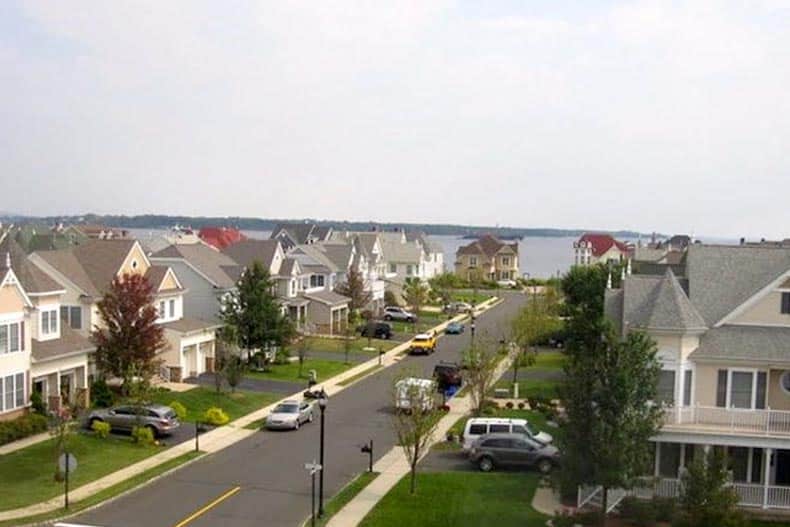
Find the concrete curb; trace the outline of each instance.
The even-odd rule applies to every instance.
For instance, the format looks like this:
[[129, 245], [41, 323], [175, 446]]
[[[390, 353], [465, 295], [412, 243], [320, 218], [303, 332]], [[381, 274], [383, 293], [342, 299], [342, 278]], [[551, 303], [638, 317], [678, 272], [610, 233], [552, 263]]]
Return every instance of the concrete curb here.
[[[112, 486], [192, 450], [194, 440], [190, 439], [171, 447], [165, 451], [145, 459], [72, 490], [70, 495], [75, 503]], [[226, 448], [256, 433], [256, 430], [249, 430], [244, 427], [266, 417], [275, 406], [286, 400], [301, 397], [303, 391], [282, 398], [267, 406], [239, 418], [224, 426], [216, 428], [200, 436], [200, 448], [209, 454]], [[48, 500], [24, 507], [0, 512], [0, 522], [44, 514], [57, 510], [64, 499], [60, 494]], [[379, 363], [379, 358], [375, 357], [333, 377], [322, 384], [316, 385], [316, 389], [322, 387], [330, 396], [339, 392], [367, 377], [366, 375], [345, 386], [338, 384], [344, 380], [361, 373]], [[398, 362], [397, 357], [408, 349], [411, 339], [385, 353], [381, 358], [382, 368], [386, 368]], [[475, 306], [475, 315], [485, 312], [504, 300], [498, 297], [493, 297]], [[463, 320], [469, 315], [461, 314], [431, 328], [431, 331], [442, 332], [450, 322]], [[382, 369], [370, 370], [370, 374], [375, 374]], [[95, 505], [98, 506], [114, 498], [109, 499]], [[150, 482], [143, 482], [138, 488]], [[203, 459], [203, 455], [195, 459]]]

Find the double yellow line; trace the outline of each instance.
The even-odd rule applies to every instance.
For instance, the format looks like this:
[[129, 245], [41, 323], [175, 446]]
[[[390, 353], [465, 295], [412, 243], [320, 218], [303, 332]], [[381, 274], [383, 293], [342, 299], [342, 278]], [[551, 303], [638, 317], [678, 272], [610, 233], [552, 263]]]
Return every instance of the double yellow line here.
[[199, 509], [186, 518], [173, 526], [175, 527], [183, 527], [229, 498], [241, 490], [241, 486], [236, 486], [221, 495], [203, 507]]

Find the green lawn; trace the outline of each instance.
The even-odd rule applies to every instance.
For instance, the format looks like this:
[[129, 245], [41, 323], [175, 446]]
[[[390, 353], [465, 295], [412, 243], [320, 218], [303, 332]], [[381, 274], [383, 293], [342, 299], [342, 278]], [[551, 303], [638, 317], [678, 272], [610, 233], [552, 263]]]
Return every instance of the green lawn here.
[[[5, 489], [0, 505], [0, 510], [14, 509], [47, 500], [62, 493], [65, 485], [61, 482], [56, 482], [54, 478], [57, 460], [55, 449], [55, 439], [50, 439], [5, 455], [0, 456], [0, 488]], [[78, 467], [70, 476], [70, 487], [76, 488], [162, 451], [162, 447], [137, 445], [128, 437], [111, 436], [105, 439], [100, 439], [86, 433], [74, 433], [68, 439], [68, 449], [77, 459]]]
[[[348, 503], [371, 482], [378, 476], [378, 472], [364, 472], [359, 475], [341, 490], [324, 505], [324, 517], [316, 521], [316, 526], [322, 526], [327, 524], [332, 517]], [[303, 525], [310, 526], [309, 520]]]
[[532, 509], [530, 504], [538, 482], [538, 476], [533, 473], [506, 473], [449, 472], [445, 473], [418, 473], [416, 496], [409, 495], [409, 476], [404, 477], [375, 507], [365, 518], [360, 525], [364, 527], [400, 527], [414, 525], [425, 527], [486, 527], [492, 525], [499, 527], [544, 527], [547, 517]]
[[472, 290], [458, 290], [450, 292], [450, 294], [453, 301], [461, 302], [465, 302], [476, 305], [496, 295], [491, 293], [478, 291], [476, 295]]
[[175, 400], [186, 406], [187, 412], [186, 421], [193, 422], [202, 418], [207, 409], [215, 406], [220, 408], [227, 413], [231, 421], [266, 406], [279, 399], [280, 395], [264, 392], [240, 391], [231, 394], [226, 388], [218, 395], [212, 387], [198, 387], [184, 392], [156, 392], [152, 398], [153, 402], [168, 405]]
[[[557, 389], [559, 385], [559, 381], [552, 379], [543, 379], [539, 378], [541, 374], [557, 372], [558, 373], [562, 371], [565, 357], [560, 351], [541, 349], [538, 354], [534, 365], [529, 367], [524, 367], [519, 370], [519, 374], [525, 374], [530, 372], [534, 372], [537, 378], [519, 380], [519, 398], [523, 399], [538, 396], [542, 396], [552, 399], [557, 397]], [[506, 388], [512, 391], [512, 377], [510, 372], [506, 372], [495, 385], [495, 388]]]
[[[345, 353], [345, 339], [320, 337], [306, 337], [307, 341], [308, 357], [310, 351], [319, 351], [339, 353]], [[379, 351], [367, 351], [363, 348], [368, 348], [368, 338], [355, 337], [351, 340], [350, 353], [362, 353], [375, 356]], [[376, 349], [382, 348], [385, 352], [396, 346], [399, 342], [391, 340], [385, 340], [372, 338], [370, 341], [370, 346]], [[296, 356], [296, 351], [291, 349], [292, 355]]]
[[262, 372], [249, 372], [244, 375], [252, 378], [267, 379], [296, 382], [303, 382], [307, 380], [309, 375], [309, 370], [316, 370], [318, 383], [323, 382], [332, 377], [356, 365], [356, 363], [351, 363], [347, 364], [341, 361], [337, 361], [308, 358], [304, 363], [302, 367], [302, 376], [299, 375], [299, 363], [295, 361], [284, 364], [277, 364], [269, 366], [270, 371]]

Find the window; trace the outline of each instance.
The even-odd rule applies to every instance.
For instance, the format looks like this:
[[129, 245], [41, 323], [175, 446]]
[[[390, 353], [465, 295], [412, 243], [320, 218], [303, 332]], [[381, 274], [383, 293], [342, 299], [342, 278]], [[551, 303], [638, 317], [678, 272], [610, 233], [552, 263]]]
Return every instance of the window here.
[[510, 431], [510, 425], [508, 424], [491, 424], [490, 427], [490, 433], [509, 433]]
[[413, 275], [413, 266], [409, 264], [409, 265], [406, 266], [406, 274], [410, 276]]
[[25, 383], [24, 381], [25, 377], [25, 373], [18, 373], [15, 378], [15, 399], [16, 407], [20, 407], [24, 406], [25, 402]]
[[730, 406], [737, 408], [751, 408], [752, 400], [753, 376], [751, 372], [732, 372], [732, 385], [730, 393]]
[[60, 311], [60, 319], [62, 324], [68, 324], [70, 328], [78, 330], [82, 328], [81, 320], [82, 310], [80, 306], [61, 306]]
[[469, 265], [472, 266], [477, 266], [477, 257], [470, 257], [469, 260]]
[[782, 292], [781, 297], [781, 314], [790, 314], [790, 292]]
[[159, 313], [159, 317], [163, 319], [166, 318], [166, 305], [165, 301], [160, 301], [159, 303], [159, 307], [158, 311]]
[[659, 476], [674, 478], [678, 477], [678, 472], [680, 460], [680, 444], [676, 443], [657, 443], [660, 450], [659, 471]]
[[47, 311], [41, 311], [41, 331], [42, 335], [52, 335], [58, 332], [58, 310], [49, 310]]
[[510, 439], [500, 438], [494, 438], [485, 441], [482, 446], [489, 448], [511, 448], [512, 445]]
[[169, 317], [171, 318], [175, 318], [175, 301], [176, 300], [173, 299], [169, 300]]
[[24, 322], [18, 322], [16, 323], [4, 324], [0, 325], [0, 354], [15, 352], [24, 350]]
[[502, 264], [503, 266], [507, 266], [510, 265], [510, 261], [509, 257], [503, 257], [502, 260]]
[[325, 279], [324, 275], [311, 275], [310, 278], [310, 287], [324, 287], [325, 283]]
[[0, 354], [8, 352], [8, 331], [9, 325], [0, 325]]
[[767, 375], [765, 371], [745, 370], [718, 370], [718, 377], [716, 405], [722, 407], [753, 409], [764, 409], [767, 389]]
[[790, 370], [789, 370], [782, 373], [780, 377], [779, 383], [781, 388], [785, 393], [790, 394]]
[[675, 371], [669, 370], [661, 370], [659, 377], [657, 388], [657, 396], [659, 401], [669, 404], [674, 404]]
[[389, 266], [389, 272], [392, 273], [396, 273], [397, 271], [397, 267], [395, 263], [390, 263]]
[[484, 435], [488, 433], [488, 429], [487, 425], [483, 424], [474, 424], [470, 426], [469, 435]]
[[683, 403], [684, 406], [691, 406], [692, 389], [692, 380], [693, 374], [692, 370], [686, 370], [684, 373]]

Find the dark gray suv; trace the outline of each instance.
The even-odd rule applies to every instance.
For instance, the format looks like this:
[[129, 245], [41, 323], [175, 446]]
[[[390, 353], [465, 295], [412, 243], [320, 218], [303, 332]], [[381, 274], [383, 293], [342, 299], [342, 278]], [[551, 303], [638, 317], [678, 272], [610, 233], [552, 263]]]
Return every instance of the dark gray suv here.
[[559, 462], [559, 450], [555, 447], [532, 440], [519, 433], [493, 433], [482, 436], [475, 442], [469, 452], [469, 458], [472, 463], [478, 466], [481, 471], [488, 472], [497, 467], [534, 467], [543, 474], [549, 473]]
[[113, 430], [131, 431], [136, 426], [144, 426], [151, 429], [155, 437], [170, 434], [180, 426], [177, 416], [173, 409], [164, 405], [153, 404], [140, 407], [125, 405], [107, 409], [97, 409], [90, 413], [87, 419], [88, 426], [92, 427], [93, 423], [97, 421], [109, 423]]

